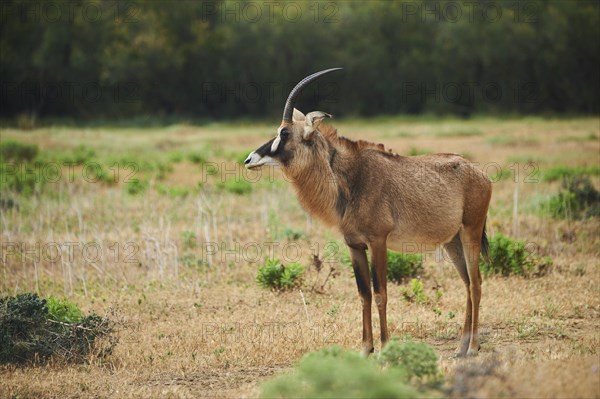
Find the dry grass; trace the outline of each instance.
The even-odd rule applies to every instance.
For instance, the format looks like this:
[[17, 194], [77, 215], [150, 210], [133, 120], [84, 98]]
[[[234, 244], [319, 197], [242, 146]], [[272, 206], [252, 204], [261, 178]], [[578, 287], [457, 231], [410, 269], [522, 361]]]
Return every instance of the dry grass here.
[[[334, 343], [349, 348], [359, 349], [361, 309], [351, 271], [337, 264], [341, 274], [327, 283], [324, 294], [310, 291], [317, 273], [310, 268], [302, 291], [275, 293], [259, 289], [254, 280], [258, 262], [271, 252], [280, 259], [299, 257], [308, 269], [315, 248], [323, 258], [327, 244], [340, 238], [303, 214], [290, 188], [276, 174], [273, 183], [266, 172], [248, 195], [236, 195], [216, 188], [220, 174], [203, 179], [201, 167], [183, 159], [161, 181], [149, 172], [150, 186], [143, 195], [127, 195], [122, 182], [116, 185], [60, 180], [39, 197], [19, 198], [19, 209], [1, 209], [3, 257], [0, 272], [0, 295], [39, 290], [41, 295], [66, 295], [87, 311], [104, 312], [117, 305], [128, 326], [109, 362], [70, 366], [57, 364], [35, 367], [0, 367], [0, 397], [256, 397], [262, 380], [289, 368], [305, 353]], [[484, 281], [481, 317], [484, 335], [479, 359], [451, 360], [464, 310], [464, 288], [451, 265], [429, 254], [423, 280], [430, 303], [412, 305], [403, 300], [398, 286], [390, 285], [388, 320], [392, 336], [409, 334], [434, 346], [441, 356], [440, 365], [445, 374], [447, 394], [454, 397], [600, 397], [599, 348], [600, 295], [600, 242], [598, 221], [551, 220], [536, 213], [536, 199], [557, 191], [558, 183], [524, 183], [526, 161], [532, 159], [540, 170], [556, 165], [598, 165], [600, 161], [599, 119], [563, 120], [524, 119], [507, 121], [493, 119], [425, 121], [402, 119], [346, 122], [338, 125], [341, 135], [381, 142], [405, 155], [412, 149], [463, 153], [484, 167], [492, 162], [505, 169], [519, 159], [519, 207], [517, 231], [513, 231], [513, 198], [515, 183], [508, 179], [495, 183], [489, 222], [490, 234], [502, 232], [534, 243], [537, 253], [554, 257], [553, 271], [541, 278], [489, 278]], [[2, 130], [2, 137], [40, 144], [41, 151], [69, 150], [83, 144], [94, 149], [100, 160], [118, 154], [134, 162], [156, 158], [164, 160], [170, 152], [205, 151], [221, 169], [242, 175], [231, 160], [259, 145], [275, 132], [272, 126], [216, 125], [203, 127], [181, 126], [149, 130], [50, 128], [32, 131]], [[156, 189], [159, 184], [189, 188], [188, 196], [160, 195]], [[285, 237], [285, 227], [303, 231], [304, 238], [291, 244]], [[7, 243], [23, 244], [29, 251], [22, 259], [6, 248]], [[98, 259], [82, 250], [84, 243], [98, 243], [102, 254]], [[63, 256], [45, 256], [44, 245], [57, 243]], [[185, 243], [185, 231], [195, 234], [196, 247]], [[213, 254], [205, 242], [218, 243], [220, 251]], [[66, 243], [78, 243], [70, 257]], [[443, 292], [438, 300], [433, 289]], [[379, 320], [374, 316], [375, 334]]]

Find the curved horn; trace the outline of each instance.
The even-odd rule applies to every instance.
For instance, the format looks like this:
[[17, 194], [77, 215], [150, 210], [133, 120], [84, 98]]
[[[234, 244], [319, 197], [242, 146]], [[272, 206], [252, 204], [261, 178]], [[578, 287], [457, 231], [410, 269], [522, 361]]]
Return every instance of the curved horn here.
[[343, 69], [344, 68], [332, 68], [317, 72], [304, 78], [293, 88], [288, 97], [284, 108], [283, 117], [283, 121], [288, 122], [292, 122], [292, 115], [295, 103], [298, 96], [303, 89], [307, 85], [321, 76], [331, 72]]

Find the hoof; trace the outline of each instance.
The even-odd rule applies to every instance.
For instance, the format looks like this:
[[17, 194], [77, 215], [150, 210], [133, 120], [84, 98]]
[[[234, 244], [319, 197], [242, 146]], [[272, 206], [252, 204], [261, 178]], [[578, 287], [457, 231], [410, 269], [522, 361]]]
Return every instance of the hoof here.
[[460, 345], [456, 350], [454, 353], [453, 357], [456, 358], [461, 358], [466, 357], [468, 352], [469, 346], [469, 342], [467, 339], [466, 341], [462, 341]]
[[372, 346], [369, 350], [369, 348], [364, 348], [361, 353], [362, 353], [362, 356], [366, 358], [370, 356], [370, 354], [374, 353], [374, 349]]
[[470, 348], [467, 353], [467, 357], [473, 357], [478, 356], [479, 349], [476, 349]]

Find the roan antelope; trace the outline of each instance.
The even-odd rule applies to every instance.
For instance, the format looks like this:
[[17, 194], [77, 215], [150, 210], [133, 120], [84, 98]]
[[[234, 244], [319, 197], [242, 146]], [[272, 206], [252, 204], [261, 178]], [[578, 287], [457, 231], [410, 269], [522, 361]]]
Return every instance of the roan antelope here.
[[322, 120], [332, 115], [318, 111], [303, 114], [294, 107], [298, 95], [310, 82], [341, 67], [317, 72], [300, 81], [289, 94], [283, 113], [283, 119], [276, 136], [251, 153], [244, 162], [248, 169], [277, 164], [291, 181], [301, 204], [310, 214], [328, 225], [340, 230], [349, 249], [355, 276], [363, 308], [363, 350], [366, 355], [374, 351], [371, 316], [372, 295], [366, 250], [370, 250], [374, 296], [379, 313], [382, 347], [388, 339], [386, 316], [387, 294], [386, 286], [387, 264], [387, 248], [403, 252], [412, 252], [426, 246], [443, 245], [464, 283], [467, 291], [465, 320], [457, 356], [476, 355], [479, 349], [478, 316], [481, 293], [481, 276], [479, 270], [480, 251], [487, 256], [488, 244], [485, 231], [486, 216], [491, 196], [491, 181], [460, 155], [444, 153], [429, 155], [405, 157], [386, 151], [383, 145], [360, 140], [354, 141], [337, 135], [336, 129], [321, 124]]

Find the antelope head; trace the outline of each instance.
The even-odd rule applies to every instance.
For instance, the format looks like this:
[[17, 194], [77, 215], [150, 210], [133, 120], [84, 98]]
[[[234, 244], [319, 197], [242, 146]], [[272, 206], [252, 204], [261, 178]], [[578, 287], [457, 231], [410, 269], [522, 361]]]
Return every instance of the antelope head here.
[[292, 177], [301, 169], [310, 165], [310, 159], [314, 158], [319, 152], [325, 151], [326, 141], [318, 132], [319, 126], [323, 119], [332, 115], [319, 111], [311, 112], [305, 115], [294, 107], [297, 98], [303, 89], [314, 80], [328, 73], [342, 69], [340, 68], [332, 68], [315, 73], [305, 78], [297, 84], [288, 96], [284, 109], [282, 122], [277, 131], [277, 135], [254, 151], [247, 157], [244, 163], [247, 169], [252, 169], [267, 165], [281, 166], [286, 174]]

